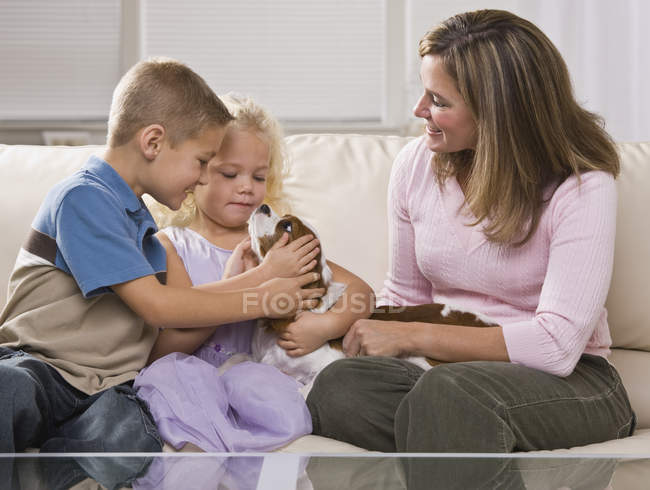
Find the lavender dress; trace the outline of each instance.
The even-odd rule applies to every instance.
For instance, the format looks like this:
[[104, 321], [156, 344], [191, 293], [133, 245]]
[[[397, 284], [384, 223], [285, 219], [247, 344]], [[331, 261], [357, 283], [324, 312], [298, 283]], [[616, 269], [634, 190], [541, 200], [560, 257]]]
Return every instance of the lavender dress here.
[[[191, 356], [179, 353], [172, 353], [158, 360], [139, 373], [134, 384], [139, 396], [148, 403], [162, 438], [177, 449], [189, 441], [205, 451], [224, 452], [266, 451], [282, 446], [303, 435], [311, 433], [311, 419], [297, 382], [271, 366], [248, 362], [236, 364], [220, 375], [217, 368], [236, 353], [249, 353], [255, 322], [247, 321], [220, 326], [210, 338]], [[217, 247], [196, 232], [183, 228], [170, 227], [164, 230], [174, 245], [194, 285], [212, 282], [221, 278], [227, 260], [232, 252]]]

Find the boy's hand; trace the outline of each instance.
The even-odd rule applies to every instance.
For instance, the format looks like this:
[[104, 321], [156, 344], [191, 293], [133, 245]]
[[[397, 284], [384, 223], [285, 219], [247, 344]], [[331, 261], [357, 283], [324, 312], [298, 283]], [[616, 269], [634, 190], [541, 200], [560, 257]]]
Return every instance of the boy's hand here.
[[278, 341], [278, 345], [286, 350], [288, 356], [293, 357], [303, 356], [312, 352], [320, 347], [328, 341], [330, 336], [328, 326], [327, 317], [323, 314], [314, 313], [307, 311], [303, 311], [298, 313], [294, 322], [288, 325], [285, 330], [281, 333]]
[[306, 235], [295, 240], [287, 244], [289, 235], [285, 232], [283, 235], [266, 254], [262, 262], [261, 266], [264, 270], [267, 277], [271, 278], [282, 277], [286, 278], [291, 277], [295, 277], [306, 273], [314, 268], [318, 262], [315, 259], [320, 251], [319, 245], [319, 241], [311, 235]]
[[257, 259], [251, 248], [251, 241], [249, 236], [237, 245], [226, 263], [222, 277], [222, 279], [227, 279], [248, 271], [258, 265]]
[[325, 288], [307, 289], [303, 289], [304, 286], [319, 279], [319, 274], [310, 272], [297, 277], [287, 278], [278, 278], [267, 281], [260, 286], [261, 297], [255, 298], [249, 298], [249, 301], [260, 301], [265, 316], [269, 318], [288, 318], [294, 316], [297, 311], [310, 309], [317, 306], [318, 300], [325, 292]]

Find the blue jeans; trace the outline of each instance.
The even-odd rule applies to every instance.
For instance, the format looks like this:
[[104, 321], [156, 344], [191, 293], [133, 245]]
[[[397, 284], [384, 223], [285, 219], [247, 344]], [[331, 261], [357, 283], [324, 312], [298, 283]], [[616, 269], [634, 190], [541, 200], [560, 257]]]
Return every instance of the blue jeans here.
[[[148, 409], [129, 384], [123, 384], [89, 396], [68, 384], [57, 371], [46, 363], [26, 353], [0, 346], [0, 453], [21, 452], [30, 447], [40, 448], [41, 452], [158, 452], [162, 450], [162, 442]], [[99, 462], [80, 457], [77, 463], [97, 481], [129, 480], [141, 473], [148, 462], [142, 460], [130, 468], [100, 464], [102, 459], [110, 463], [110, 459], [98, 458]], [[121, 472], [116, 477], [115, 471]]]

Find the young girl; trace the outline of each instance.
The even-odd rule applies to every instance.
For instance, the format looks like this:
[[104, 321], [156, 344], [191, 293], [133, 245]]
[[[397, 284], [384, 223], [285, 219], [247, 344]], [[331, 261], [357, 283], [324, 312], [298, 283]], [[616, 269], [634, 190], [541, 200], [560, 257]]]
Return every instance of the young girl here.
[[[151, 365], [139, 374], [134, 383], [140, 397], [147, 401], [163, 438], [177, 449], [189, 442], [206, 451], [261, 451], [273, 449], [311, 432], [311, 420], [297, 382], [270, 366], [247, 362], [236, 364], [221, 374], [217, 368], [237, 353], [249, 353], [255, 322], [248, 321], [200, 329], [162, 329], [150, 356]], [[224, 289], [238, 289], [263, 282], [273, 277], [292, 275], [309, 271], [314, 267], [319, 249], [313, 237], [304, 237], [287, 245], [285, 236], [257, 266], [251, 251], [247, 233], [247, 219], [264, 201], [279, 212], [287, 210], [281, 189], [284, 166], [283, 141], [278, 123], [264, 110], [250, 99], [228, 95], [222, 99], [236, 120], [229, 126], [220, 151], [208, 164], [207, 180], [198, 184], [179, 212], [165, 215], [164, 229], [158, 235], [168, 254], [168, 283], [188, 288], [222, 279]], [[354, 321], [364, 314], [337, 310], [323, 315], [302, 313], [280, 342], [290, 355], [302, 355], [312, 351], [331, 338], [340, 337]], [[363, 293], [370, 304], [370, 288], [359, 279], [332, 263], [335, 280], [348, 283], [348, 294]]]

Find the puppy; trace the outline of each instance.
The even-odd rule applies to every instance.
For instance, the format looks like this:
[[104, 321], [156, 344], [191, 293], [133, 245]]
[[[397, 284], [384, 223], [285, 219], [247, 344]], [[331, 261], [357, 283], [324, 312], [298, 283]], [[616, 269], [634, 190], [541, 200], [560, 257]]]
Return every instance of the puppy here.
[[[278, 336], [294, 319], [281, 320], [261, 320], [259, 325], [267, 328], [257, 328], [252, 341], [252, 356], [255, 361], [273, 365], [281, 371], [291, 376], [304, 385], [309, 385], [319, 371], [328, 364], [344, 356], [341, 350], [326, 344], [306, 355], [296, 358], [289, 357], [283, 349], [277, 345]], [[280, 217], [266, 205], [262, 205], [254, 212], [249, 221], [249, 233], [251, 237], [251, 248], [261, 262], [276, 241], [280, 239], [284, 233], [289, 233], [289, 242], [309, 233], [319, 238], [313, 227], [296, 217], [291, 215]], [[319, 273], [321, 279], [304, 287], [307, 288], [324, 288], [326, 292], [316, 307], [310, 310], [315, 313], [324, 313], [334, 305], [346, 289], [346, 285], [332, 281], [332, 272], [326, 261], [321, 243], [316, 265], [314, 271]]]
[[[262, 320], [262, 325], [268, 328], [258, 328], [253, 336], [252, 347], [253, 359], [259, 362], [270, 364], [299, 381], [309, 389], [314, 378], [327, 364], [344, 357], [341, 346], [341, 339], [333, 340], [309, 354], [296, 358], [289, 357], [283, 349], [277, 345], [278, 334], [294, 320]], [[276, 241], [280, 239], [285, 232], [289, 234], [289, 242], [307, 234], [311, 234], [319, 238], [315, 230], [304, 221], [292, 215], [280, 217], [265, 204], [253, 213], [249, 222], [249, 232], [251, 239], [251, 248], [261, 262]], [[374, 320], [436, 323], [469, 326], [496, 326], [493, 321], [481, 315], [437, 303], [406, 307], [386, 306], [376, 308], [370, 318]], [[327, 290], [317, 307], [309, 311], [317, 313], [324, 313], [333, 306], [345, 290], [346, 285], [332, 281], [332, 272], [326, 262], [321, 242], [320, 252], [316, 259], [318, 264], [314, 270], [320, 274], [320, 280], [304, 287], [309, 288], [323, 287]], [[422, 357], [410, 357], [405, 359], [427, 370], [440, 362]]]

